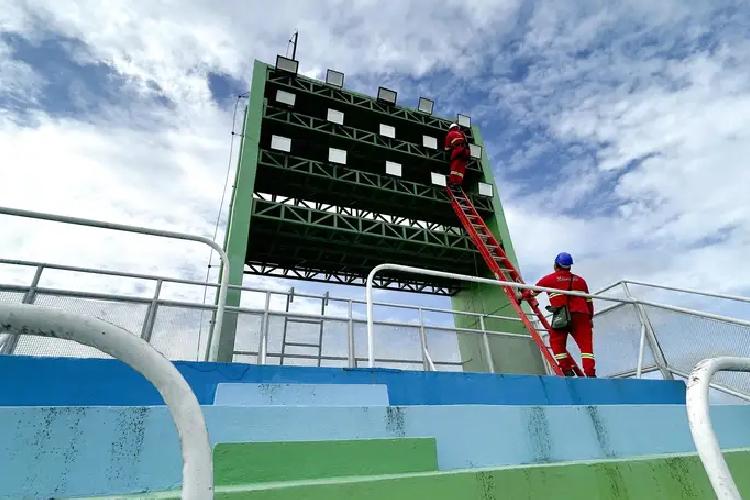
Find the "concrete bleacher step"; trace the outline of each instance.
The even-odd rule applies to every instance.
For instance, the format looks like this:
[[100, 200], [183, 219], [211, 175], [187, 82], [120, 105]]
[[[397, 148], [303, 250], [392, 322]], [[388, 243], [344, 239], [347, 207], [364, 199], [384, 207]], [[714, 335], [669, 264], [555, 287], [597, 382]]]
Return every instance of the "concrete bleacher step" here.
[[[213, 404], [217, 385], [224, 383], [281, 384], [386, 384], [390, 405], [457, 405], [476, 404], [499, 405], [599, 405], [622, 404], [685, 404], [685, 384], [680, 381], [609, 379], [579, 379], [547, 376], [405, 371], [382, 369], [357, 369], [315, 368], [227, 363], [178, 362], [174, 364], [192, 388], [201, 404]], [[0, 356], [0, 380], [23, 380], [24, 384], [6, 384], [0, 391], [0, 406], [139, 406], [162, 405], [163, 400], [154, 387], [139, 374], [117, 360], [41, 358], [17, 356]]]
[[233, 485], [266, 482], [316, 479], [348, 476], [433, 471], [438, 470], [436, 441], [432, 438], [397, 438], [393, 439], [371, 439], [316, 441], [258, 442], [246, 443], [221, 443], [216, 446], [213, 454], [215, 485]]
[[[525, 406], [484, 406], [480, 405], [387, 407], [236, 407], [203, 406], [211, 443], [273, 441], [311, 441], [435, 437], [440, 471], [524, 464], [634, 457], [663, 453], [695, 451], [683, 405]], [[0, 465], [4, 478], [0, 486], [0, 496], [39, 498], [43, 497], [127, 493], [137, 491], [169, 490], [180, 483], [181, 461], [178, 436], [166, 406], [148, 407], [50, 407], [0, 408]], [[712, 406], [712, 421], [723, 448], [750, 448], [750, 406]]]
[[[442, 500], [550, 499], [561, 500], [577, 500], [582, 498], [605, 499], [697, 499], [704, 500], [716, 498], [702, 464], [695, 453], [659, 455], [630, 459], [587, 461], [439, 472], [376, 475], [316, 480], [253, 484], [216, 487], [216, 498], [252, 500], [412, 500], [419, 499]], [[726, 451], [725, 456], [741, 494], [745, 497], [750, 496], [750, 449]], [[150, 494], [150, 498], [179, 498], [179, 491]]]
[[218, 383], [214, 401], [214, 405], [239, 406], [389, 406], [387, 386], [382, 384], [319, 384], [287, 383], [283, 384], [263, 383]]

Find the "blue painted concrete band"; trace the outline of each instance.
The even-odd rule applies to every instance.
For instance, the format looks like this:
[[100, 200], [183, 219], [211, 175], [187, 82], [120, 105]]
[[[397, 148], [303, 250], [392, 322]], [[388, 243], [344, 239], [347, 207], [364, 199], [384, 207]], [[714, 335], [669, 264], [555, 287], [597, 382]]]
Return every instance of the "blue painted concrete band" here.
[[[383, 384], [387, 386], [390, 403], [394, 405], [452, 405], [459, 404], [538, 405], [669, 404], [685, 404], [685, 387], [682, 381], [625, 380], [619, 379], [576, 379], [546, 376], [467, 373], [414, 372], [383, 369], [351, 369], [266, 366], [230, 363], [175, 362], [176, 366], [193, 389], [201, 404], [213, 404], [217, 384], [227, 382], [332, 384]], [[95, 359], [41, 358], [14, 356], [0, 356], [0, 380], [17, 381], [0, 387], [0, 406], [151, 405], [163, 404], [161, 397], [143, 377], [118, 361]]]
[[[212, 442], [315, 440], [401, 437], [436, 437], [440, 469], [472, 468], [498, 465], [628, 457], [662, 453], [694, 451], [684, 406], [674, 405], [626, 406], [476, 406], [356, 407], [235, 407], [207, 406], [203, 408]], [[31, 498], [120, 493], [175, 488], [181, 479], [181, 464], [176, 431], [165, 406], [154, 407], [30, 408], [0, 408], [0, 496]], [[750, 406], [715, 406], [710, 412], [722, 448], [750, 447]]]

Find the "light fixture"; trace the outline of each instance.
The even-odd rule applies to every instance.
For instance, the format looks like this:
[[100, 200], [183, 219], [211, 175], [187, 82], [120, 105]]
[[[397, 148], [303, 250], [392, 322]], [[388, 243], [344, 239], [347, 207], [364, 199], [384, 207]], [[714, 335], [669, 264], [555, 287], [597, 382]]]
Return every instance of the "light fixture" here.
[[471, 126], [471, 119], [470, 117], [466, 115], [458, 114], [457, 117], [457, 124], [465, 128], [470, 128]]
[[418, 103], [418, 111], [431, 115], [433, 111], [434, 101], [424, 97], [420, 97]]
[[327, 120], [336, 124], [343, 125], [344, 117], [344, 113], [328, 107], [327, 114]]
[[271, 142], [271, 148], [277, 150], [286, 152], [290, 152], [291, 148], [291, 139], [286, 137], [273, 135]]
[[382, 86], [378, 88], [377, 97], [378, 100], [389, 104], [395, 105], [397, 98], [397, 92], [386, 88]]
[[428, 148], [433, 149], [437, 149], [438, 147], [438, 143], [437, 138], [429, 136], [423, 135], [423, 139], [422, 146]]
[[395, 127], [383, 124], [379, 124], [379, 134], [382, 136], [391, 138], [395, 138]]
[[329, 148], [329, 162], [341, 164], [346, 164], [346, 151], [341, 149]]
[[445, 175], [433, 172], [431, 172], [431, 180], [432, 184], [433, 184], [445, 187], [447, 184]]
[[478, 145], [474, 144], [469, 144], [471, 156], [472, 158], [481, 159], [482, 155], [482, 147]]
[[328, 69], [326, 75], [326, 83], [332, 86], [339, 88], [343, 88], [344, 78], [344, 73]]
[[399, 163], [390, 161], [386, 161], [386, 174], [397, 176], [401, 177], [402, 173], [402, 165]]
[[288, 58], [277, 54], [276, 63], [276, 69], [297, 75], [299, 62], [293, 59]]
[[493, 185], [491, 184], [486, 183], [482, 182], [478, 182], [478, 194], [483, 196], [492, 197], [493, 195]]
[[277, 102], [291, 106], [294, 106], [296, 101], [296, 95], [282, 90], [277, 90], [275, 98]]

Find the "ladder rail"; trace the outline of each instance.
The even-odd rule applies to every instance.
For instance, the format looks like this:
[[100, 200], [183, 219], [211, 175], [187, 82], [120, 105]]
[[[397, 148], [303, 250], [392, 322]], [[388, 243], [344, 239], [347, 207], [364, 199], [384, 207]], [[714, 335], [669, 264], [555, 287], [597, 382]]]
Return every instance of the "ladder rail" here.
[[[495, 278], [500, 281], [508, 281], [523, 283], [521, 276], [505, 253], [502, 245], [489, 229], [469, 198], [460, 187], [446, 188], [453, 209], [459, 220]], [[529, 313], [525, 312], [520, 303], [516, 290], [509, 286], [502, 286], [504, 291], [511, 305], [552, 371], [558, 375], [563, 375], [562, 371], [539, 333], [537, 327], [532, 324]], [[547, 332], [551, 331], [551, 326], [540, 310], [538, 300], [529, 301], [530, 307], [542, 326]], [[574, 362], [576, 374], [580, 374], [580, 370]], [[498, 261], [503, 263], [502, 268]]]

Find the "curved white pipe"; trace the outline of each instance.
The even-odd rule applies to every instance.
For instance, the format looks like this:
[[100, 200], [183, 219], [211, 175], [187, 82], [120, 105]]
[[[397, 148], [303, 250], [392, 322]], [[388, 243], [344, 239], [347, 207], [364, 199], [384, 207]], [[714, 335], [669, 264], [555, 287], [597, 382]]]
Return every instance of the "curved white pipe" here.
[[14, 335], [32, 335], [72, 340], [100, 350], [126, 363], [141, 374], [154, 385], [164, 400], [176, 425], [181, 445], [183, 461], [183, 478], [182, 499], [205, 500], [213, 498], [213, 475], [211, 450], [204, 418], [195, 394], [173, 364], [141, 338], [124, 329], [96, 318], [79, 315], [56, 309], [33, 305], [0, 303], [0, 331]]
[[716, 494], [719, 500], [741, 500], [740, 494], [724, 459], [717, 439], [711, 424], [708, 399], [708, 390], [712, 376], [719, 371], [750, 371], [750, 358], [730, 357], [720, 357], [704, 360], [698, 363], [688, 377], [687, 386], [686, 405], [690, 428], [697, 451]]

